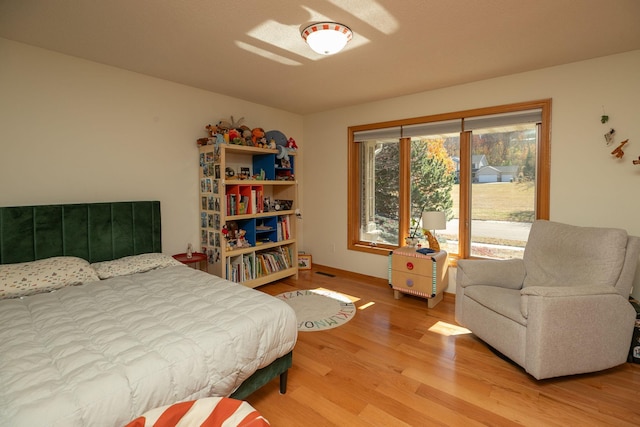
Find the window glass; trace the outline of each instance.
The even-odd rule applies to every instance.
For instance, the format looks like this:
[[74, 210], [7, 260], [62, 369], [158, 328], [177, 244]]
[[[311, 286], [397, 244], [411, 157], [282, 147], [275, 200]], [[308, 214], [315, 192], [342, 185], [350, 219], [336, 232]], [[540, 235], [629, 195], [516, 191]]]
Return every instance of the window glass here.
[[399, 192], [399, 155], [400, 151], [399, 139], [392, 140], [374, 139], [359, 143], [361, 162], [360, 166], [361, 176], [360, 226], [360, 240], [367, 243], [398, 245], [399, 241], [399, 209], [400, 205]]
[[411, 141], [411, 165], [410, 169], [411, 205], [410, 237], [423, 237], [421, 220], [423, 212], [436, 211], [444, 212], [447, 223], [447, 228], [443, 230], [430, 230], [439, 241], [441, 249], [445, 250], [451, 253], [457, 253], [458, 233], [458, 203], [454, 203], [459, 194], [454, 188], [457, 184], [458, 180], [459, 133], [444, 135], [425, 135], [418, 137], [413, 137]]
[[478, 129], [472, 131], [472, 164], [470, 248], [472, 256], [494, 258], [522, 258], [531, 225], [535, 219], [536, 167], [537, 125], [534, 123], [492, 128]]

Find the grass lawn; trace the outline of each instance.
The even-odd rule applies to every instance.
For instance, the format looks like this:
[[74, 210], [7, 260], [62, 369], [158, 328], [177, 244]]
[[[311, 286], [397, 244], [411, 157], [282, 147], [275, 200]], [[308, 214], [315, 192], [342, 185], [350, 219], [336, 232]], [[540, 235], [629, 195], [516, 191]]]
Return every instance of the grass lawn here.
[[[514, 221], [515, 222], [533, 222], [535, 215], [534, 211], [535, 189], [533, 183], [474, 183], [472, 186], [472, 218], [478, 220]], [[452, 189], [453, 205], [454, 216], [457, 217], [459, 210], [459, 185], [455, 184]]]

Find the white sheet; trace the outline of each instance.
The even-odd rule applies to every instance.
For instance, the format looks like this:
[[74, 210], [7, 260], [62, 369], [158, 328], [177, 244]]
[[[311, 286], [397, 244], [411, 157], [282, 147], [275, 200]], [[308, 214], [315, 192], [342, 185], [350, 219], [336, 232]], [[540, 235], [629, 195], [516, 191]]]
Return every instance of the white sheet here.
[[184, 266], [179, 266], [128, 276], [124, 276], [19, 299], [0, 301], [0, 426], [121, 426], [153, 407], [209, 396], [228, 396], [253, 372], [292, 350], [297, 338], [295, 313], [286, 303], [263, 293]]

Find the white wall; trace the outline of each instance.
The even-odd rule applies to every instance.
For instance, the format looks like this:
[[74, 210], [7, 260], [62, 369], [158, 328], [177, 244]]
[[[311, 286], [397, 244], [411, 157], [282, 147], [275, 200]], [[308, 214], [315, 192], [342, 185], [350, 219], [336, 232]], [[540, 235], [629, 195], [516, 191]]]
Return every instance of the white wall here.
[[198, 247], [199, 239], [198, 154], [196, 139], [207, 135], [203, 126], [233, 116], [237, 119], [244, 116], [248, 126], [280, 130], [303, 146], [301, 116], [119, 69], [63, 55], [0, 38], [0, 206], [135, 200], [161, 200], [163, 221], [163, 252], [170, 253], [185, 252], [188, 241]]
[[[247, 125], [280, 130], [296, 139], [302, 150], [296, 161], [303, 173], [299, 175], [303, 211], [301, 249], [311, 253], [317, 263], [379, 277], [387, 277], [387, 257], [346, 250], [347, 210], [347, 126], [547, 98], [552, 98], [551, 219], [581, 225], [620, 227], [640, 236], [638, 185], [640, 181], [640, 166], [632, 166], [631, 160], [640, 156], [640, 129], [638, 95], [640, 91], [640, 51], [628, 53], [325, 112], [303, 117], [271, 108], [28, 46], [0, 38], [0, 206], [126, 200], [161, 200], [163, 220], [163, 250], [168, 253], [184, 252], [187, 242], [198, 243], [198, 175], [196, 138], [205, 136], [204, 125], [224, 118], [245, 116]], [[617, 129], [618, 139], [630, 138], [623, 161], [612, 160], [602, 136], [610, 127]], [[603, 105], [611, 120], [606, 127], [599, 122]], [[636, 279], [634, 295], [640, 297], [640, 271]]]
[[[550, 219], [577, 225], [621, 227], [640, 237], [640, 167], [630, 163], [640, 155], [640, 50], [628, 53], [499, 78], [311, 115], [304, 117], [305, 156], [315, 159], [305, 166], [304, 219], [305, 250], [313, 255], [314, 262], [379, 277], [387, 277], [387, 257], [347, 250], [347, 130], [348, 126], [548, 98], [552, 98], [551, 179]], [[610, 154], [614, 147], [605, 146], [603, 135], [611, 127], [617, 130], [618, 141], [630, 138], [623, 161], [614, 160]], [[603, 107], [611, 119], [606, 126], [600, 123]], [[640, 266], [633, 294], [640, 297]], [[594, 256], [598, 256], [597, 242], [594, 242]], [[448, 291], [455, 292], [451, 285]]]

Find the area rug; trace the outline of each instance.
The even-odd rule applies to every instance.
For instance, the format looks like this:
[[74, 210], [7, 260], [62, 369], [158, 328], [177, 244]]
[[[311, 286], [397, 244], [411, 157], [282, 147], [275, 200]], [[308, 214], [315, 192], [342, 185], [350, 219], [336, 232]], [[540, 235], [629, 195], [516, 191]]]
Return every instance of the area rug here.
[[286, 292], [275, 296], [283, 300], [294, 309], [297, 317], [299, 331], [318, 331], [330, 329], [343, 325], [354, 317], [356, 312], [356, 308], [353, 302], [347, 297], [339, 293], [323, 289], [316, 289], [312, 290], [301, 290]]

